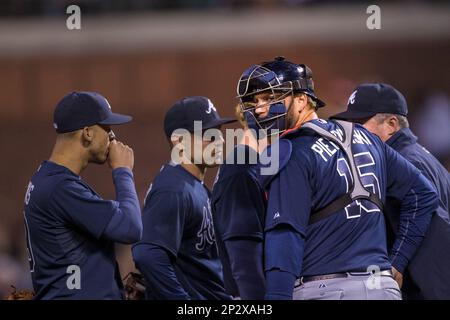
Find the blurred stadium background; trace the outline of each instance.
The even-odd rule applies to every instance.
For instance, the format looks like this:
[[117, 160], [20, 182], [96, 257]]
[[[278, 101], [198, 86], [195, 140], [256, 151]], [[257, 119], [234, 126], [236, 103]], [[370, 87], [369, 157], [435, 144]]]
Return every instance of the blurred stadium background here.
[[[358, 83], [380, 81], [392, 84], [405, 94], [409, 105], [411, 126], [425, 146], [450, 169], [450, 7], [447, 1], [378, 1], [381, 11], [381, 30], [368, 30], [366, 26], [368, 1], [244, 0], [87, 0], [83, 1], [49, 0], [1, 0], [0, 5], [0, 142], [2, 156], [0, 172], [0, 297], [9, 292], [11, 283], [20, 288], [31, 287], [27, 262], [22, 210], [24, 193], [29, 179], [43, 159], [49, 158], [55, 135], [52, 125], [52, 111], [58, 100], [72, 90], [98, 91], [108, 98], [113, 110], [135, 116], [132, 124], [115, 129], [116, 134], [135, 149], [135, 176], [137, 189], [141, 202], [152, 178], [170, 155], [162, 128], [164, 111], [178, 99], [190, 95], [204, 95], [210, 97], [223, 115], [231, 116], [236, 102], [236, 83], [242, 71], [250, 65], [282, 55], [295, 62], [308, 64], [313, 70], [317, 94], [329, 105], [319, 113], [324, 118], [345, 108], [348, 97]], [[114, 191], [108, 167], [91, 165], [82, 175], [104, 198], [114, 198]], [[81, 7], [81, 30], [66, 29], [66, 7], [75, 3]], [[133, 269], [129, 247], [118, 245], [118, 257], [123, 275]], [[214, 170], [208, 174], [207, 182], [210, 187], [215, 174]]]

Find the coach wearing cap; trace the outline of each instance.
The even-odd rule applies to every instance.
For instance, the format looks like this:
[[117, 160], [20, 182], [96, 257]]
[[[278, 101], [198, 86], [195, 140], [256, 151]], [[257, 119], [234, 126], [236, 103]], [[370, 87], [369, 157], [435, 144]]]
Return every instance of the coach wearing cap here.
[[[142, 216], [144, 228], [142, 240], [132, 248], [133, 257], [137, 267], [144, 276], [146, 284], [146, 299], [155, 299], [186, 300], [193, 299], [222, 300], [231, 298], [224, 290], [222, 267], [218, 254], [213, 227], [210, 204], [210, 193], [203, 181], [206, 169], [217, 164], [209, 162], [203, 155], [211, 143], [217, 144], [218, 151], [223, 141], [219, 130], [215, 130], [218, 134], [214, 140], [204, 130], [218, 129], [222, 125], [235, 120], [220, 118], [215, 107], [207, 97], [195, 96], [179, 100], [167, 111], [164, 121], [164, 130], [172, 148], [182, 154], [162, 167], [150, 186], [145, 202]], [[192, 152], [197, 143], [199, 150]]]
[[[96, 92], [72, 92], [64, 97], [57, 105], [54, 111], [54, 125], [57, 135], [56, 142], [49, 160], [42, 162], [30, 181], [26, 192], [24, 213], [31, 275], [37, 299], [122, 299], [122, 288], [121, 279], [114, 253], [114, 243], [133, 243], [140, 240], [142, 232], [142, 225], [139, 202], [136, 194], [132, 172], [134, 161], [132, 149], [115, 139], [110, 126], [129, 122], [132, 117], [113, 113], [107, 100]], [[80, 173], [91, 163], [104, 164], [106, 161], [112, 169], [112, 175], [116, 190], [116, 200], [104, 200], [80, 177]]]
[[[440, 200], [440, 206], [430, 225], [430, 228], [421, 247], [415, 257], [411, 262], [408, 269], [410, 273], [405, 275], [405, 281], [403, 290], [407, 299], [450, 299], [450, 277], [447, 270], [450, 266], [450, 229], [449, 212], [450, 190], [450, 174], [433, 155], [417, 142], [417, 138], [410, 129], [407, 117], [408, 111], [406, 100], [400, 92], [390, 85], [381, 83], [367, 83], [357, 87], [348, 100], [347, 110], [330, 118], [346, 120], [363, 124], [368, 130], [377, 135], [385, 142], [413, 164], [433, 183], [438, 192]], [[388, 218], [395, 229], [398, 224], [395, 212], [399, 209], [392, 199], [388, 199], [386, 205]]]

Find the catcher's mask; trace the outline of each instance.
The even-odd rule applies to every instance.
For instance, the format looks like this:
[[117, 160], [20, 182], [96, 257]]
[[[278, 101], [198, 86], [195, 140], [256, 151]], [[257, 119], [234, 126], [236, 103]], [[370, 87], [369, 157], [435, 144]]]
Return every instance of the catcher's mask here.
[[[277, 57], [272, 61], [263, 63], [259, 65], [254, 65], [243, 72], [238, 82], [237, 91], [241, 109], [249, 127], [259, 132], [260, 129], [270, 130], [270, 134], [280, 133], [286, 130], [286, 121], [287, 107], [284, 103], [285, 98], [296, 93], [305, 93], [315, 101], [318, 107], [322, 107], [326, 104], [315, 96], [311, 69], [303, 64], [298, 65], [288, 61], [283, 57]], [[269, 103], [269, 113], [263, 118], [259, 117], [254, 110], [258, 107], [254, 101], [254, 96], [266, 92], [270, 93], [274, 98]]]

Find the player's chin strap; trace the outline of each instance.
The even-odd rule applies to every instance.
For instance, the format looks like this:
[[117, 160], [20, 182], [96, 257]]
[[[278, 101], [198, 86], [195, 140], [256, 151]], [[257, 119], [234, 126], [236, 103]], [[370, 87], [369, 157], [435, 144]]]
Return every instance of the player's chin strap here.
[[328, 217], [344, 208], [350, 204], [355, 200], [360, 199], [365, 199], [370, 201], [377, 205], [382, 212], [383, 210], [383, 204], [379, 197], [376, 194], [372, 193], [365, 188], [362, 183], [354, 159], [352, 149], [352, 144], [354, 124], [346, 121], [338, 120], [334, 120], [344, 130], [344, 140], [342, 141], [328, 131], [313, 123], [309, 122], [304, 124], [301, 128], [307, 128], [312, 130], [323, 137], [337, 144], [344, 152], [350, 166], [352, 175], [352, 180], [353, 182], [349, 192], [333, 201], [325, 207], [313, 213], [310, 218], [309, 224], [312, 224]]

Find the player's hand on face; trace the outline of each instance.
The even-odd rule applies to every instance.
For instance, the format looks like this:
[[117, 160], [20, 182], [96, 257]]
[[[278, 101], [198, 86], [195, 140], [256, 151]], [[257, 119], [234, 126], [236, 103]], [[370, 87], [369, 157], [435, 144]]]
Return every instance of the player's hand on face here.
[[134, 153], [132, 149], [128, 146], [117, 140], [110, 141], [109, 149], [108, 162], [110, 166], [113, 170], [120, 167], [126, 167], [133, 171], [134, 164]]
[[397, 270], [393, 267], [392, 266], [392, 271], [394, 280], [398, 283], [400, 289], [402, 287], [403, 281], [403, 275]]

